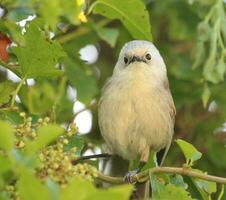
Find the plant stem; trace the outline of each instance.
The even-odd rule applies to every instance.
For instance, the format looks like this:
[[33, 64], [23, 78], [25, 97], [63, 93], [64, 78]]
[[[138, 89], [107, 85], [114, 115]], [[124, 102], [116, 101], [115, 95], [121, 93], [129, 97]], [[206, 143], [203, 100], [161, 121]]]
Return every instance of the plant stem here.
[[16, 96], [21, 88], [26, 79], [26, 76], [24, 76], [22, 80], [21, 78], [21, 80], [13, 94], [10, 107], [13, 107], [15, 103]]
[[[148, 169], [133, 176], [132, 178], [132, 182], [143, 182], [148, 180], [150, 174], [169, 173], [177, 174], [185, 176], [187, 176], [204, 180], [217, 183], [226, 184], [226, 178], [210, 175], [203, 173], [198, 172], [194, 169], [189, 168], [185, 168], [167, 167], [156, 167], [154, 168]], [[114, 184], [126, 183], [125, 182], [123, 177], [115, 177], [107, 176], [100, 172], [98, 174], [98, 178], [103, 181]]]

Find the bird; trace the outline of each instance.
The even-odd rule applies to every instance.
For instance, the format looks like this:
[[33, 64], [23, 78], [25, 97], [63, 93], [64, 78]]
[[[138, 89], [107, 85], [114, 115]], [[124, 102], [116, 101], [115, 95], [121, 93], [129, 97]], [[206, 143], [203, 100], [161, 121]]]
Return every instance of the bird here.
[[[138, 159], [142, 166], [147, 162], [151, 151], [157, 152], [164, 149], [163, 156], [160, 165], [162, 164], [166, 156], [170, 146], [174, 132], [174, 127], [176, 111], [173, 99], [170, 91], [167, 73], [167, 69], [163, 59], [158, 50], [152, 42], [141, 40], [134, 40], [125, 44], [122, 48], [119, 55], [118, 60], [114, 68], [112, 76], [106, 82], [102, 89], [101, 96], [98, 105], [98, 121], [101, 133], [111, 153], [116, 154], [127, 160], [132, 161]], [[125, 177], [128, 181], [133, 173], [129, 173]], [[134, 171], [138, 173], [140, 169]]]

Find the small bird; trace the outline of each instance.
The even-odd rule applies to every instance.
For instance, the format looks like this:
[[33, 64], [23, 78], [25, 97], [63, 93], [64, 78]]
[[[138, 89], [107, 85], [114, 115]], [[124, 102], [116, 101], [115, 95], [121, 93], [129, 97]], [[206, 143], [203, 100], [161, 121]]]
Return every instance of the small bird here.
[[[113, 74], [107, 81], [103, 88], [98, 107], [98, 114], [100, 131], [107, 145], [112, 153], [120, 156], [130, 161], [138, 159], [142, 165], [148, 161], [150, 151], [152, 150], [157, 152], [165, 148], [161, 163], [163, 162], [169, 149], [174, 131], [174, 127], [176, 111], [169, 87], [166, 66], [157, 48], [150, 41], [134, 40], [125, 44], [121, 51], [117, 62], [114, 69]], [[130, 172], [125, 178], [129, 178]]]

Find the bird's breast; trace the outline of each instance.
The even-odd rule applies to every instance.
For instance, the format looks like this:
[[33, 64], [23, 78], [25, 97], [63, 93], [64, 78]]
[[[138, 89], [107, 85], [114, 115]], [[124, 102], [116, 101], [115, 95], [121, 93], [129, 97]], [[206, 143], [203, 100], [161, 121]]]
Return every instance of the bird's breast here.
[[113, 77], [108, 81], [102, 95], [99, 106], [99, 121], [101, 132], [105, 140], [114, 152], [122, 156], [127, 159], [133, 159], [140, 155], [143, 149], [147, 146], [156, 150], [166, 146], [169, 138], [168, 134], [172, 128], [169, 115], [168, 107], [166, 102], [164, 99], [164, 92], [162, 88], [160, 80], [154, 78], [156, 77], [151, 77], [143, 73], [128, 73]]

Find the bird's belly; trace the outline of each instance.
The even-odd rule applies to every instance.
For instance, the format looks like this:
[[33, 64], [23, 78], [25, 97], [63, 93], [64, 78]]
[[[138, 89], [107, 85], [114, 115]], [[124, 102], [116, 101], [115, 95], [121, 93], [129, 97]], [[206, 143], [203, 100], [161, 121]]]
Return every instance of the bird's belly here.
[[128, 84], [129, 85], [116, 86], [109, 87], [109, 93], [102, 98], [99, 108], [99, 122], [102, 134], [106, 142], [113, 152], [120, 155], [125, 159], [132, 160], [139, 157], [144, 148], [149, 147], [154, 150], [158, 150], [165, 147], [168, 143], [172, 136], [169, 116], [166, 103], [164, 102], [164, 98], [154, 93], [156, 92], [149, 90], [151, 89], [138, 84], [132, 86]]

